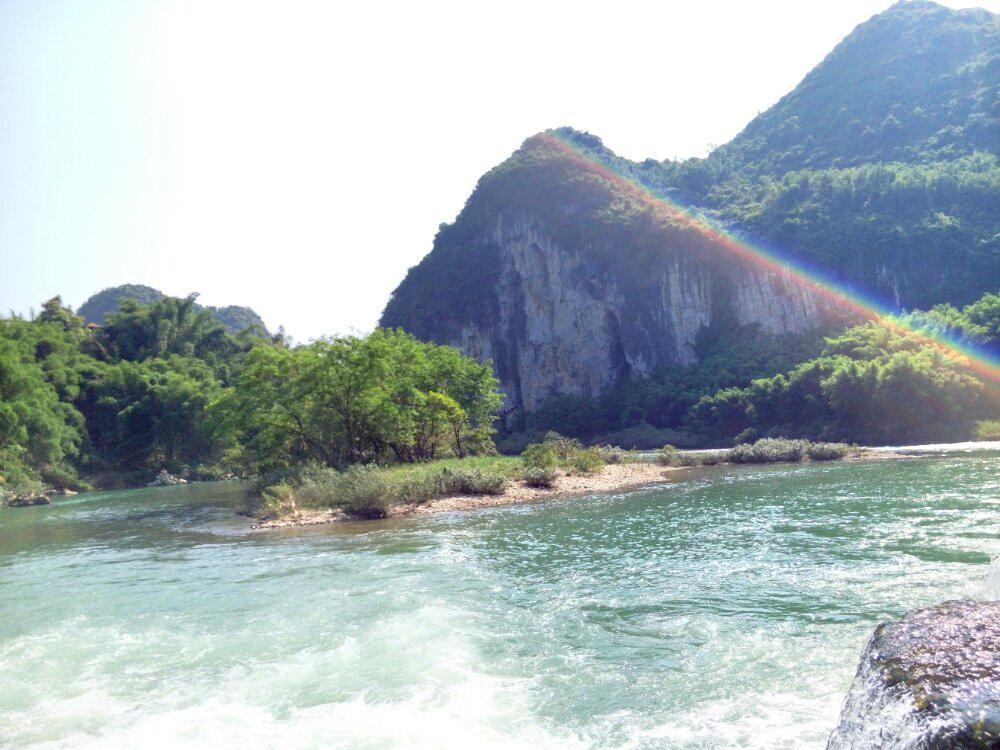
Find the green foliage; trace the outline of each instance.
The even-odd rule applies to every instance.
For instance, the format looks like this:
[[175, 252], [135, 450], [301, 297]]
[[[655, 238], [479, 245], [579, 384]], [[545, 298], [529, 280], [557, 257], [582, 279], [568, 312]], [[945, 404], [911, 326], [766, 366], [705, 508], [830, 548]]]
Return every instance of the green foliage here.
[[553, 468], [558, 465], [560, 458], [552, 444], [546, 442], [528, 445], [521, 454], [521, 458], [526, 468], [535, 468], [544, 469]]
[[495, 495], [502, 494], [508, 486], [508, 479], [503, 474], [483, 471], [478, 469], [465, 469], [453, 470], [445, 468], [440, 475], [441, 489], [441, 494], [472, 495]]
[[842, 443], [834, 443], [821, 442], [817, 443], [808, 443], [806, 450], [806, 454], [809, 459], [818, 461], [841, 460], [856, 451], [852, 446]]
[[596, 397], [560, 396], [548, 400], [536, 411], [519, 414], [511, 428], [516, 431], [537, 433], [557, 429], [578, 439], [606, 441], [632, 448], [649, 449], [662, 444], [665, 439], [687, 447], [695, 447], [701, 442], [697, 435], [685, 434], [681, 429], [688, 411], [703, 397], [723, 388], [746, 384], [755, 378], [773, 375], [819, 354], [823, 346], [823, 338], [820, 332], [775, 337], [764, 335], [757, 326], [718, 326], [702, 329], [696, 344], [697, 364], [658, 370], [648, 378], [624, 380]]
[[146, 306], [162, 300], [166, 296], [160, 291], [148, 286], [136, 284], [126, 284], [108, 288], [94, 294], [85, 301], [79, 308], [79, 314], [89, 323], [103, 324], [109, 314], [117, 312], [122, 301], [126, 299], [131, 300], [142, 306]]
[[224, 421], [239, 431], [250, 458], [263, 468], [313, 459], [336, 468], [379, 461], [411, 462], [432, 459], [447, 452], [462, 457], [477, 444], [466, 437], [491, 426], [501, 400], [490, 368], [460, 354], [457, 349], [424, 343], [402, 332], [381, 329], [364, 338], [350, 337], [317, 342], [290, 350], [260, 345], [247, 354], [242, 372], [218, 410]]
[[[865, 322], [829, 339], [820, 357], [801, 363], [787, 373], [753, 381], [748, 387], [725, 389], [701, 399], [692, 410], [687, 423], [691, 428], [719, 438], [731, 437], [749, 429], [762, 434], [794, 434], [814, 439], [836, 439], [860, 443], [913, 442], [964, 439], [971, 435], [978, 420], [1000, 412], [996, 392], [987, 390], [963, 361], [932, 344], [920, 333], [911, 332], [891, 321], [886, 323]], [[981, 335], [957, 310], [938, 310], [916, 316], [939, 330], [942, 316], [949, 318], [949, 328], [966, 330], [969, 335]]]
[[730, 450], [713, 450], [711, 451], [705, 451], [698, 453], [695, 457], [698, 465], [704, 465], [709, 466], [729, 462], [731, 458]]
[[122, 300], [119, 311], [107, 314], [105, 325], [96, 336], [110, 359], [136, 361], [175, 355], [200, 359], [219, 367], [240, 352], [241, 344], [211, 313], [197, 305], [193, 294], [184, 300], [168, 297], [144, 307], [132, 299]]
[[605, 464], [601, 456], [600, 450], [594, 447], [582, 448], [569, 457], [567, 461], [570, 467], [576, 472], [586, 474], [598, 472], [604, 468]]
[[81, 421], [79, 413], [69, 405], [60, 401], [58, 391], [45, 377], [45, 373], [34, 358], [34, 353], [22, 341], [0, 336], [0, 474], [10, 486], [52, 477], [72, 480], [72, 472], [68, 470], [68, 462], [79, 450]]
[[596, 447], [602, 461], [608, 464], [617, 464], [625, 462], [628, 457], [628, 452], [620, 447], [612, 445], [599, 445], [594, 447]]
[[43, 303], [41, 314], [31, 321], [14, 317], [0, 321], [0, 350], [10, 371], [0, 403], [7, 431], [0, 449], [0, 473], [40, 479], [57, 487], [85, 487], [77, 471], [101, 476], [102, 483], [144, 482], [161, 467], [196, 478], [227, 476], [240, 452], [233, 433], [211, 415], [211, 405], [223, 395], [226, 380], [239, 369], [244, 352], [255, 343], [271, 341], [249, 331], [236, 337], [226, 332], [211, 315], [193, 305], [193, 299], [163, 298], [144, 308], [132, 300], [124, 301], [121, 310], [109, 314], [106, 327], [93, 331], [57, 297]]
[[665, 444], [657, 451], [657, 459], [660, 464], [665, 465], [672, 465], [678, 460], [679, 452], [675, 446], [669, 444]]
[[989, 420], [982, 420], [977, 423], [974, 436], [976, 440], [985, 441], [996, 441], [1000, 440], [1000, 419], [991, 419]]
[[360, 518], [372, 519], [385, 517], [394, 503], [396, 488], [384, 471], [374, 466], [355, 465], [347, 468], [339, 476], [335, 484], [335, 495], [337, 504], [348, 514]]
[[309, 462], [271, 472], [259, 478], [248, 493], [243, 512], [263, 520], [293, 514], [302, 509], [322, 507], [336, 508], [351, 516], [361, 518], [382, 518], [389, 514], [393, 507], [425, 503], [437, 498], [455, 495], [494, 495], [503, 493], [509, 484], [508, 474], [515, 470], [514, 462], [471, 458], [441, 461], [413, 466], [382, 467], [375, 465], [352, 465], [339, 472], [318, 462]]
[[102, 466], [122, 471], [154, 471], [160, 467], [177, 472], [184, 467], [218, 459], [227, 443], [208, 414], [208, 407], [222, 396], [223, 389], [208, 365], [197, 359], [173, 355], [140, 362], [123, 361], [94, 369], [83, 383], [77, 403], [85, 416], [89, 446]]
[[550, 489], [555, 486], [558, 476], [557, 471], [553, 468], [543, 468], [535, 467], [524, 470], [524, 481], [529, 487]]
[[841, 42], [794, 90], [748, 125], [731, 143], [712, 154], [711, 159], [753, 173], [783, 173], [804, 167], [845, 166], [878, 161], [921, 160], [960, 155], [976, 150], [995, 150], [1000, 138], [1000, 126], [995, 105], [996, 87], [997, 36], [995, 15], [983, 10], [954, 10], [932, 2], [897, 3], [865, 23]]
[[[126, 284], [105, 289], [91, 296], [79, 308], [79, 314], [86, 322], [103, 324], [109, 315], [119, 312], [124, 300], [128, 300], [146, 308], [168, 297], [158, 290], [144, 285]], [[255, 332], [260, 335], [269, 336], [263, 321], [257, 313], [248, 307], [234, 306], [204, 308], [231, 334], [238, 334], [243, 331]], [[196, 304], [194, 308], [201, 310], [201, 306]]]

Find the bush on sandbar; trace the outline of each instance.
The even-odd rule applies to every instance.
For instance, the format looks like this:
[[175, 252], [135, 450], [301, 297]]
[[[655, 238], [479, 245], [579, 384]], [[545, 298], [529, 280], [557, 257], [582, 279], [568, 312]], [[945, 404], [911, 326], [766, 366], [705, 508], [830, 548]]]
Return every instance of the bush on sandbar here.
[[668, 466], [673, 465], [678, 461], [679, 455], [679, 451], [674, 445], [666, 444], [659, 449], [657, 453], [657, 459], [660, 464]]
[[531, 487], [540, 488], [550, 488], [554, 487], [558, 476], [556, 470], [552, 468], [530, 468], [525, 470], [524, 475], [525, 484]]
[[819, 443], [809, 443], [806, 449], [806, 453], [809, 459], [817, 461], [829, 461], [842, 459], [856, 451], [852, 446], [844, 443], [837, 443], [821, 442]]
[[568, 465], [576, 472], [586, 474], [598, 472], [604, 468], [605, 463], [602, 459], [600, 452], [597, 448], [586, 448], [579, 450], [568, 458]]
[[598, 445], [596, 448], [602, 461], [607, 464], [617, 464], [625, 462], [628, 457], [628, 452], [622, 448], [612, 445]]
[[734, 463], [757, 463], [798, 462], [802, 460], [807, 450], [808, 442], [804, 440], [793, 440], [781, 438], [763, 438], [751, 443], [746, 443], [735, 446], [730, 452], [730, 460]]
[[489, 495], [496, 495], [501, 494], [506, 490], [508, 483], [507, 478], [501, 474], [477, 469], [462, 470], [464, 469], [452, 470], [446, 468], [439, 474], [442, 494]]
[[559, 457], [554, 447], [548, 443], [535, 443], [527, 446], [521, 454], [521, 458], [526, 468], [539, 468], [543, 469], [556, 467], [559, 462]]

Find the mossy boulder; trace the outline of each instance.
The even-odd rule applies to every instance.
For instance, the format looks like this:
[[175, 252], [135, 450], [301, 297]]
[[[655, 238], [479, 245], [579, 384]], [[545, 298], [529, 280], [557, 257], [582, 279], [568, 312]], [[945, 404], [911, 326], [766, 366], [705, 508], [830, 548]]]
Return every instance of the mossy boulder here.
[[879, 625], [865, 648], [854, 683], [845, 701], [839, 725], [829, 740], [827, 750], [891, 748], [902, 750], [1000, 750], [1000, 602], [949, 601], [934, 607], [912, 611], [899, 620]]

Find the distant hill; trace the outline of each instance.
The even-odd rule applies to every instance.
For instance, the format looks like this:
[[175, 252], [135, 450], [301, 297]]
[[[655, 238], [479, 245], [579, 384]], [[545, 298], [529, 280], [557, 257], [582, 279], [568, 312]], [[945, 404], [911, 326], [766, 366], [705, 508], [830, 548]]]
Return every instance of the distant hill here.
[[92, 295], [78, 308], [77, 313], [83, 317], [86, 322], [102, 324], [109, 313], [118, 311], [120, 300], [126, 298], [135, 300], [141, 304], [145, 305], [162, 300], [166, 295], [158, 290], [148, 286], [136, 284], [125, 284], [119, 286], [107, 288]]
[[[156, 289], [148, 286], [135, 284], [125, 284], [105, 289], [94, 294], [83, 303], [76, 312], [88, 322], [103, 323], [107, 315], [118, 310], [122, 299], [133, 299], [144, 305], [164, 299], [167, 295]], [[223, 307], [202, 306], [214, 313], [217, 319], [231, 331], [236, 332], [252, 327], [257, 327], [266, 332], [266, 327], [260, 316], [252, 308], [232, 305]]]

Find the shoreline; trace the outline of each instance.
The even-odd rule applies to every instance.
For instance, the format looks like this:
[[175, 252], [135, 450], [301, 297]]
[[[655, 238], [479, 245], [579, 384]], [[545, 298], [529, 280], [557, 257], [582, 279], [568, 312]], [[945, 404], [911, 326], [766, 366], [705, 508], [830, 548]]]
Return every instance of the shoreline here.
[[[687, 467], [666, 466], [651, 462], [629, 462], [606, 465], [600, 472], [588, 475], [564, 474], [560, 476], [555, 487], [549, 488], [528, 487], [522, 480], [513, 480], [503, 493], [495, 495], [456, 495], [440, 498], [418, 505], [398, 505], [390, 509], [387, 518], [399, 518], [445, 512], [509, 506], [553, 499], [629, 490], [644, 486], [670, 482], [670, 475]], [[322, 525], [344, 521], [359, 520], [351, 518], [338, 509], [321, 508], [300, 510], [292, 516], [255, 522], [251, 526], [252, 530], [265, 530]]]

